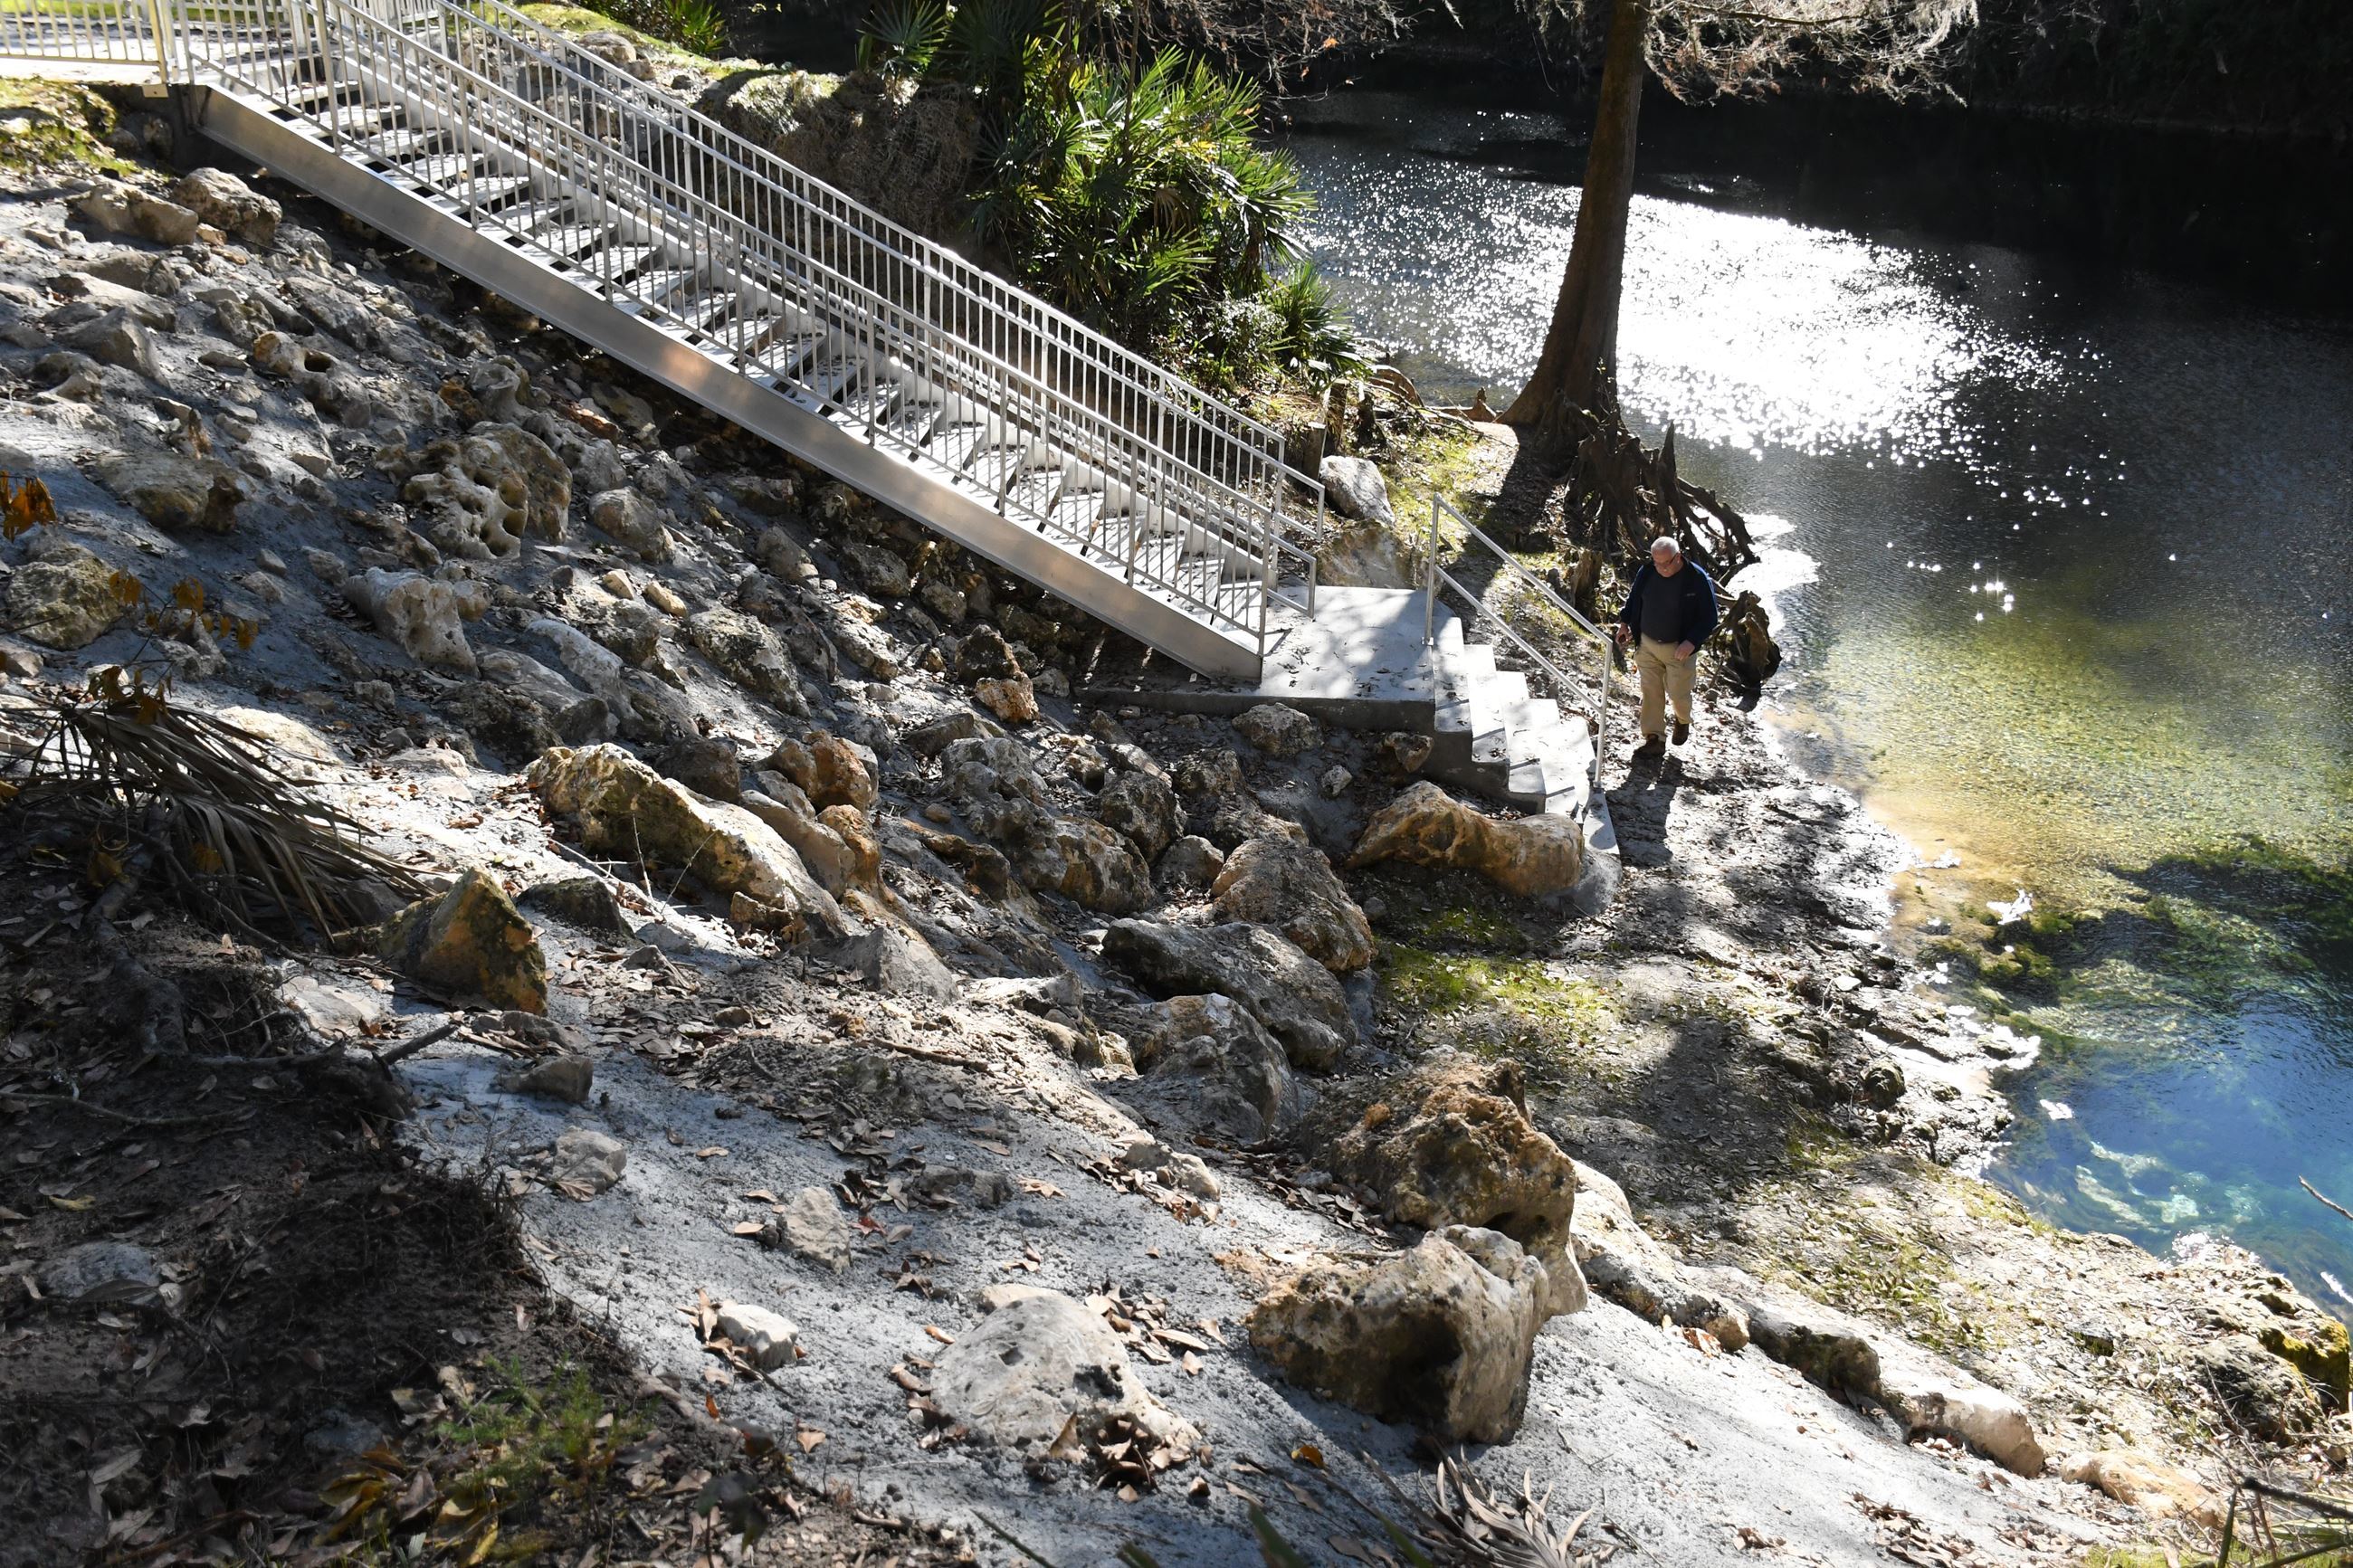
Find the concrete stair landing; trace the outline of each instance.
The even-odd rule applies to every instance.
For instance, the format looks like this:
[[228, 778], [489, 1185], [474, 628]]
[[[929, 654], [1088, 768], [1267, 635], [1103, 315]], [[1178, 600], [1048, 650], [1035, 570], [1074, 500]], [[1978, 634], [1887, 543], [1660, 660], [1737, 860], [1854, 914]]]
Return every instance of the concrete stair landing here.
[[1587, 869], [1573, 900], [1586, 912], [1595, 912], [1614, 896], [1620, 862], [1605, 796], [1592, 789], [1593, 738], [1582, 714], [1563, 714], [1556, 700], [1533, 694], [1525, 674], [1498, 668], [1493, 645], [1466, 641], [1463, 619], [1441, 602], [1430, 620], [1431, 641], [1424, 643], [1424, 595], [1418, 590], [1327, 588], [1319, 591], [1314, 620], [1290, 603], [1278, 607], [1261, 679], [1253, 686], [1201, 683], [1093, 694], [1165, 710], [1230, 716], [1262, 702], [1280, 702], [1300, 709], [1329, 726], [1363, 731], [1399, 731], [1430, 736], [1434, 746], [1423, 775], [1521, 811], [1577, 816], [1584, 823]]

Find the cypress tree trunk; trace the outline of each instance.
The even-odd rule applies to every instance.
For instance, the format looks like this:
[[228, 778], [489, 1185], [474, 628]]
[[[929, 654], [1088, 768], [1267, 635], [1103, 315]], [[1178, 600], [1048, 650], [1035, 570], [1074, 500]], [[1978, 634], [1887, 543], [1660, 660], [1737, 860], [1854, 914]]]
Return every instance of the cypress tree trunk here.
[[1570, 419], [1577, 410], [1590, 408], [1614, 378], [1616, 339], [1636, 151], [1639, 112], [1645, 72], [1644, 45], [1651, 16], [1651, 0], [1614, 0], [1596, 119], [1569, 258], [1538, 367], [1503, 418], [1530, 430], [1539, 447], [1560, 450], [1571, 444]]

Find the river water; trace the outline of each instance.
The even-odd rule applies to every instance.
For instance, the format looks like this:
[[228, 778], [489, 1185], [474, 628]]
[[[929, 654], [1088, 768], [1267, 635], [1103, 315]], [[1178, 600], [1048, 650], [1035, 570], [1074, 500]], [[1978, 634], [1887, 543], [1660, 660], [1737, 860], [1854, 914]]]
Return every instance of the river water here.
[[[1715, 159], [1678, 145], [1636, 198], [1620, 333], [1622, 398], [1638, 426], [1676, 424], [1685, 468], [1772, 532], [1772, 556], [1740, 583], [1769, 590], [1788, 659], [1766, 704], [1801, 763], [1859, 792], [1920, 854], [1898, 889], [1915, 931], [2018, 894], [2085, 917], [2067, 934], [2006, 927], [2010, 963], [2061, 961], [1999, 1000], [2045, 1037], [2042, 1058], [2015, 1089], [2021, 1121], [1989, 1173], [2053, 1220], [2164, 1247], [2202, 1232], [2248, 1244], [2342, 1309], [2353, 1295], [2353, 1227], [2303, 1193], [2299, 1177], [2353, 1205], [2353, 880], [2329, 878], [2353, 850], [2353, 321], [2264, 302], [2254, 289], [2153, 276], [2073, 243], [2038, 251], [2009, 228], [1957, 218], [1932, 182], [1879, 162], [1873, 203], [1822, 224], [1814, 147], [1766, 156], [1742, 134]], [[1534, 363], [1569, 241], [1576, 164], [1556, 118], [1361, 91], [1292, 107], [1287, 139], [1321, 202], [1304, 238], [1366, 334], [1388, 343], [1434, 402], [1487, 388], [1499, 407]], [[2200, 213], [2151, 216], [2137, 200], [2138, 233], [2188, 232]], [[2082, 203], [2123, 205], [2088, 185]]]

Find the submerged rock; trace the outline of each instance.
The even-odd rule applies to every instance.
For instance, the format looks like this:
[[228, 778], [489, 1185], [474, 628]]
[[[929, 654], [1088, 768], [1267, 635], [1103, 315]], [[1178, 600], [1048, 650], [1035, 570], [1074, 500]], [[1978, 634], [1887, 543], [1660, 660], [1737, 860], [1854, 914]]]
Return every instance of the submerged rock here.
[[1274, 1288], [1249, 1313], [1250, 1342], [1292, 1382], [1384, 1420], [1409, 1421], [1440, 1442], [1504, 1442], [1516, 1433], [1524, 1417], [1534, 1340], [1544, 1320], [1550, 1289], [1543, 1265], [1497, 1232], [1454, 1226], [1378, 1264], [1324, 1261]]
[[1435, 784], [1424, 780], [1409, 787], [1370, 820], [1347, 864], [1352, 869], [1393, 858], [1418, 865], [1472, 870], [1515, 896], [1538, 897], [1569, 890], [1578, 882], [1584, 859], [1580, 823], [1571, 816], [1550, 815], [1506, 820], [1493, 819], [1453, 799]]

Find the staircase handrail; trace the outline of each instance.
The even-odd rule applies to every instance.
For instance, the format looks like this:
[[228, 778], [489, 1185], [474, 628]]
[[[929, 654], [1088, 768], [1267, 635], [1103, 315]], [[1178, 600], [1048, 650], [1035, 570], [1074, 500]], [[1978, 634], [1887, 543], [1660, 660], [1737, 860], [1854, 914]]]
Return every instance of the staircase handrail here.
[[1511, 625], [1503, 613], [1439, 564], [1440, 517], [1451, 517], [1462, 530], [1467, 543], [1480, 544], [1494, 556], [1505, 573], [1530, 588], [1580, 631], [1602, 645], [1597, 698], [1590, 715], [1593, 750], [1588, 779], [1595, 793], [1599, 792], [1615, 642], [1504, 548], [1472, 523], [1441, 493], [1432, 490], [1430, 525], [1425, 543], [1425, 647], [1434, 641], [1434, 610], [1440, 586], [1449, 587], [1470, 605], [1474, 623], [1481, 616], [1492, 619], [1498, 631], [1549, 677], [1556, 692], [1565, 695], [1577, 689], [1553, 661]]
[[[350, 18], [350, 35], [382, 34], [371, 68], [379, 75], [411, 70], [443, 77], [438, 98], [459, 110], [488, 108], [522, 134], [521, 151], [606, 208], [642, 203], [637, 222], [669, 234], [660, 208], [697, 228], [682, 247], [698, 264], [726, 271], [742, 286], [775, 294], [779, 279], [805, 280], [840, 308], [831, 324], [869, 352], [896, 353], [920, 364], [944, 368], [939, 383], [1103, 475], [1147, 507], [1174, 510], [1187, 524], [1241, 554], [1260, 558], [1270, 592], [1282, 546], [1282, 487], [1293, 478], [1272, 454], [1236, 440], [1233, 447], [1258, 458], [1240, 476], [1264, 481], [1256, 495], [1176, 448], [1198, 451], [1204, 442], [1234, 441], [1233, 435], [1170, 399], [1170, 387], [1206, 398], [1179, 379], [1097, 338], [1089, 342], [1039, 341], [1044, 353], [1104, 346], [1155, 373], [1157, 388], [1128, 376], [1109, 384], [1142, 398], [1148, 421], [1125, 420], [1055, 384], [837, 267], [881, 264], [894, 282], [935, 288], [951, 291], [960, 317], [966, 303], [984, 318], [992, 311], [1018, 330], [1025, 325], [989, 293], [1048, 309], [961, 263], [952, 268], [940, 248], [884, 220], [873, 219], [906, 244], [890, 247], [812, 197], [832, 196], [853, 222], [873, 216], [860, 206], [699, 116], [683, 131], [676, 100], [659, 97], [656, 108], [605, 85], [606, 61], [568, 47], [561, 59], [441, 0], [410, 7], [407, 18], [392, 18], [335, 0], [308, 0], [307, 21]], [[591, 105], [613, 109], [620, 121], [676, 142], [655, 149], [672, 163], [691, 156], [700, 175], [755, 183], [779, 231], [818, 224], [820, 240], [839, 238], [871, 249], [864, 256], [843, 255], [843, 246], [795, 244], [789, 234], [765, 227], [664, 171], [661, 159], [624, 155], [617, 169], [607, 146], [467, 62], [460, 28], [471, 26], [523, 61], [526, 69], [551, 71]], [[1143, 570], [1147, 581], [1264, 641], [1266, 592], [1261, 592], [1244, 616], [1158, 573]], [[285, 69], [239, 72], [233, 58], [206, 60], [209, 68], [302, 115]], [[781, 184], [706, 144], [701, 127], [798, 178]], [[435, 48], [400, 21], [439, 21], [448, 49]], [[739, 360], [760, 363], [758, 345], [745, 342], [737, 321], [733, 346]], [[331, 136], [345, 136], [332, 94], [322, 117]], [[1148, 539], [1135, 538], [1124, 553], [1131, 577], [1139, 570], [1135, 556]], [[564, 43], [523, 17], [533, 36]], [[881, 436], [869, 409], [869, 440]], [[184, 48], [201, 48], [183, 27]], [[481, 6], [512, 14], [491, 0], [479, 0]], [[607, 181], [596, 178], [596, 167], [613, 171]], [[1094, 547], [1099, 525], [1081, 543]], [[712, 331], [713, 342], [728, 341], [724, 330]]]

